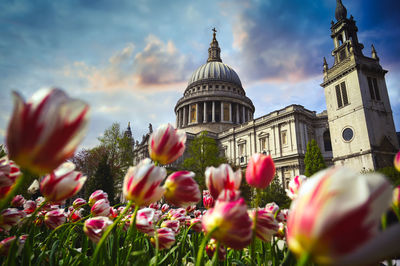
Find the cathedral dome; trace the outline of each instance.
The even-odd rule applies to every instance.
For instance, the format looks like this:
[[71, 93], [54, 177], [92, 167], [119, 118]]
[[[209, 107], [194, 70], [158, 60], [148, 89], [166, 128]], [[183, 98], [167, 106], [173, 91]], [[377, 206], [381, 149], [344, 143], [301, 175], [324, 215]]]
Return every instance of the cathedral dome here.
[[221, 62], [217, 61], [211, 61], [199, 67], [192, 75], [188, 83], [188, 87], [193, 84], [199, 82], [216, 80], [225, 82], [229, 82], [241, 87], [242, 85], [238, 75], [232, 68], [225, 64]]

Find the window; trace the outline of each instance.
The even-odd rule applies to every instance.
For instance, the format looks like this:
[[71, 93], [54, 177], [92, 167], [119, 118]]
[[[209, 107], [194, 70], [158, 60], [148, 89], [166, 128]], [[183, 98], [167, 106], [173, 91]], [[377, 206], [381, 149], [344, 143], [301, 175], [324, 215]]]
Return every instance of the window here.
[[335, 86], [336, 94], [337, 98], [338, 108], [340, 108], [349, 104], [348, 100], [346, 87], [345, 82], [343, 82]]
[[269, 147], [268, 148], [269, 144], [268, 146], [268, 141], [267, 137], [262, 137], [264, 138], [260, 138], [260, 151], [262, 152], [266, 152]]
[[325, 151], [332, 151], [332, 147], [331, 142], [330, 134], [329, 130], [326, 130], [323, 134], [324, 147]]
[[345, 141], [348, 142], [352, 140], [354, 136], [354, 133], [352, 129], [348, 127], [349, 128], [345, 128], [342, 133], [342, 136]]
[[197, 106], [196, 104], [192, 104], [190, 107], [190, 123], [194, 123], [197, 122]]
[[217, 88], [219, 88], [219, 85], [214, 86]]
[[281, 133], [281, 142], [283, 146], [286, 145], [287, 145], [287, 130], [283, 130]]
[[230, 110], [229, 103], [223, 103], [223, 121], [230, 121]]
[[244, 156], [245, 154], [245, 143], [242, 143], [238, 145], [238, 152], [239, 156]]
[[370, 93], [371, 99], [380, 101], [381, 100], [380, 96], [379, 89], [376, 78], [367, 77], [368, 81], [369, 91]]

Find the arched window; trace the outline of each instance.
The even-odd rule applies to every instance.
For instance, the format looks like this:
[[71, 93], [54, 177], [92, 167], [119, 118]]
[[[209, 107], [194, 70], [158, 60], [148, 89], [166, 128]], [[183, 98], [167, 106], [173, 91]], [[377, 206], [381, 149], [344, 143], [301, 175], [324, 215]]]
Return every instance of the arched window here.
[[326, 130], [323, 135], [324, 147], [325, 151], [332, 151], [332, 146], [331, 141], [330, 134], [329, 130]]

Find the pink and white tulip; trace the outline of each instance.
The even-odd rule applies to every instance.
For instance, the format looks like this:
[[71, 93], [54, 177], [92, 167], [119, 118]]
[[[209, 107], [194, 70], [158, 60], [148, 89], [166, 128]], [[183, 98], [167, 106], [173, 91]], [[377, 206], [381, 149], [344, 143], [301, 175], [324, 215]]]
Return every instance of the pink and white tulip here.
[[180, 231], [180, 224], [179, 220], [166, 220], [162, 222], [160, 227], [164, 227], [169, 228], [176, 234], [178, 234]]
[[24, 211], [26, 214], [30, 214], [34, 212], [36, 209], [37, 205], [35, 201], [31, 200], [28, 200], [24, 203], [23, 208], [24, 206]]
[[303, 175], [298, 175], [300, 176], [296, 176], [290, 180], [288, 187], [288, 189], [285, 189], [287, 195], [290, 199], [295, 200], [297, 196], [299, 188], [307, 179], [307, 177]]
[[[211, 239], [208, 244], [207, 244], [205, 249], [206, 253], [210, 259], [212, 259], [216, 250], [217, 246], [217, 242], [215, 239]], [[220, 261], [224, 261], [226, 258], [226, 248], [222, 245], [220, 245], [218, 251], [218, 258]]]
[[100, 240], [104, 232], [112, 223], [112, 222], [109, 218], [102, 216], [97, 217], [91, 218], [85, 221], [83, 230], [90, 240], [96, 243], [98, 243]]
[[249, 161], [247, 165], [246, 172], [246, 180], [249, 185], [256, 188], [260, 189], [264, 189], [270, 184], [273, 179], [275, 175], [275, 166], [271, 156], [267, 156], [262, 154], [257, 153], [252, 156]]
[[8, 231], [14, 226], [18, 224], [21, 220], [21, 219], [25, 217], [25, 213], [15, 208], [7, 208], [0, 212], [0, 227], [7, 231]]
[[193, 172], [183, 171], [179, 171], [173, 173], [169, 175], [164, 184], [165, 193], [164, 194], [165, 199], [171, 204], [180, 207], [187, 207], [191, 205], [195, 204], [200, 201], [201, 197], [199, 187], [197, 183], [194, 179], [195, 174]]
[[[159, 228], [158, 230], [157, 228], [157, 233], [159, 245], [159, 250], [168, 249], [175, 243], [175, 235], [173, 231], [169, 228]], [[152, 239], [151, 237], [151, 242], [155, 247], [155, 241], [154, 237]]]
[[11, 206], [14, 207], [23, 207], [26, 200], [25, 199], [22, 195], [18, 195], [14, 196], [14, 197], [11, 202]]
[[396, 170], [400, 172], [400, 150], [396, 155], [394, 159], [394, 166]]
[[171, 207], [167, 204], [163, 204], [161, 208], [161, 210], [164, 214], [167, 210], [168, 212], [168, 209]]
[[316, 264], [333, 264], [344, 255], [352, 253], [372, 239], [378, 234], [381, 215], [390, 207], [392, 192], [390, 183], [381, 175], [377, 173], [362, 175], [349, 169], [338, 167], [333, 167], [317, 173], [301, 186], [296, 200], [292, 202], [287, 225], [287, 241], [292, 252], [298, 256], [309, 254]]
[[108, 201], [108, 194], [102, 190], [96, 190], [90, 195], [88, 203], [91, 207], [97, 201], [103, 199], [107, 199]]
[[94, 216], [105, 216], [105, 217], [109, 216], [110, 212], [110, 207], [108, 199], [102, 199], [95, 202], [91, 209], [91, 214]]
[[[274, 217], [272, 213], [266, 211], [261, 209], [262, 210], [258, 210], [256, 227], [255, 231], [258, 238], [265, 242], [269, 242], [271, 240], [272, 236], [278, 232], [279, 226], [278, 222]], [[256, 210], [250, 210], [249, 215], [253, 221], [253, 223], [255, 222], [256, 212]]]
[[87, 204], [86, 200], [81, 198], [76, 198], [78, 199], [75, 199], [72, 205], [74, 209], [78, 209], [82, 206], [86, 204]]
[[40, 189], [42, 194], [48, 201], [53, 202], [59, 202], [67, 199], [73, 196], [78, 193], [81, 189], [86, 180], [86, 176], [83, 176], [82, 172], [75, 171], [75, 165], [70, 162], [66, 162], [61, 165], [51, 173], [48, 175], [46, 175], [40, 184]]
[[164, 165], [169, 164], [173, 162], [179, 158], [184, 153], [186, 140], [186, 133], [182, 131], [177, 130], [170, 124], [162, 124], [157, 130], [151, 134], [149, 142], [149, 150], [150, 158], [154, 161], [159, 162]]
[[72, 156], [76, 148], [83, 138], [87, 128], [89, 112], [89, 108], [87, 104], [79, 100], [69, 98], [61, 89], [54, 89], [47, 90], [39, 90], [26, 102], [18, 93], [14, 92], [14, 110], [8, 127], [7, 136], [7, 145], [10, 157], [13, 160], [22, 168], [28, 169], [32, 172], [39, 174], [49, 173], [56, 168], [67, 159]]
[[145, 233], [149, 235], [153, 235], [154, 233], [154, 220], [155, 210], [152, 208], [146, 208], [142, 209], [137, 212], [136, 221], [136, 226], [137, 230], [143, 233]]
[[44, 218], [44, 222], [48, 228], [53, 229], [54, 229], [61, 225], [65, 223], [66, 219], [66, 214], [65, 216], [64, 210], [62, 210], [58, 209], [60, 210], [55, 210], [47, 212]]
[[200, 218], [192, 218], [190, 221], [190, 226], [192, 226], [192, 229], [196, 232], [201, 232], [202, 230], [202, 219]]
[[265, 210], [268, 212], [273, 214], [275, 218], [276, 215], [277, 217], [277, 215], [279, 211], [279, 206], [274, 202], [270, 202], [272, 203], [267, 203], [264, 209]]
[[21, 173], [18, 167], [14, 162], [9, 160], [7, 156], [3, 156], [5, 157], [0, 158], [0, 199], [6, 196], [7, 194], [11, 189], [14, 184]]
[[222, 243], [222, 244], [235, 249], [241, 249], [250, 244], [252, 236], [252, 222], [247, 212], [247, 206], [243, 198], [236, 201], [217, 201], [214, 208], [209, 210], [203, 215], [202, 220], [203, 230], [207, 233], [213, 231], [211, 236]]
[[136, 204], [141, 206], [145, 206], [157, 201], [160, 200], [165, 190], [164, 188], [160, 186], [161, 182], [162, 182], [166, 175], [166, 169], [162, 167], [157, 167], [148, 158], [141, 161], [137, 166], [129, 168], [125, 176], [123, 186], [123, 194], [127, 200], [132, 200]]
[[211, 196], [215, 199], [217, 199], [221, 191], [225, 189], [232, 190], [238, 190], [240, 186], [242, 177], [240, 170], [233, 172], [232, 168], [227, 164], [221, 164], [218, 168], [212, 167], [207, 167], [205, 172], [206, 184], [207, 187], [210, 192]]
[[11, 246], [16, 239], [16, 236], [13, 236], [6, 238], [1, 241], [0, 242], [0, 255], [3, 256], [8, 256], [9, 251], [11, 247]]
[[214, 198], [213, 198], [208, 190], [204, 190], [206, 191], [203, 191], [203, 204], [206, 209], [210, 209], [210, 208], [214, 207], [215, 202]]

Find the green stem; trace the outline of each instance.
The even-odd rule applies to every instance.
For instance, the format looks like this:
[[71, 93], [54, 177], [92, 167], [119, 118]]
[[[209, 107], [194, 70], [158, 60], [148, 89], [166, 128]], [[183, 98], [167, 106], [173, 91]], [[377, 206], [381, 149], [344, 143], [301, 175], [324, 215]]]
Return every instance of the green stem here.
[[199, 266], [203, 265], [203, 252], [204, 254], [205, 247], [207, 243], [211, 237], [212, 233], [218, 229], [218, 227], [215, 227], [215, 228], [208, 233], [207, 233], [203, 239], [199, 248], [199, 250], [196, 261], [196, 266]]
[[251, 245], [251, 254], [250, 260], [251, 258], [252, 265], [255, 265], [255, 245], [256, 235], [256, 231], [258, 216], [258, 208], [260, 199], [261, 191], [262, 190], [258, 189], [256, 190], [255, 213], [253, 224], [253, 231]]
[[18, 190], [19, 188], [24, 182], [26, 178], [26, 176], [23, 171], [21, 171], [22, 175], [18, 178], [13, 186], [12, 190], [7, 194], [5, 198], [0, 201], [0, 211], [1, 211], [7, 207], [8, 207], [14, 196]]
[[92, 266], [97, 262], [97, 258], [99, 254], [101, 248], [105, 241], [107, 237], [111, 232], [115, 226], [119, 223], [122, 218], [128, 211], [132, 204], [132, 201], [129, 201], [125, 209], [124, 210], [118, 217], [114, 222], [114, 223], [110, 225], [104, 233], [102, 237], [97, 245], [90, 264]]
[[220, 246], [220, 242], [218, 241], [217, 240], [216, 250], [214, 252], [212, 260], [212, 265], [216, 265], [218, 261], [218, 255]]
[[159, 241], [157, 229], [155, 231], [155, 236], [154, 234], [155, 240], [155, 264], [153, 265], [158, 265], [158, 261], [159, 245]]
[[311, 256], [310, 257], [310, 253], [306, 252], [307, 253], [303, 253], [300, 258], [297, 262], [297, 266], [305, 266], [308, 262], [309, 261]]

